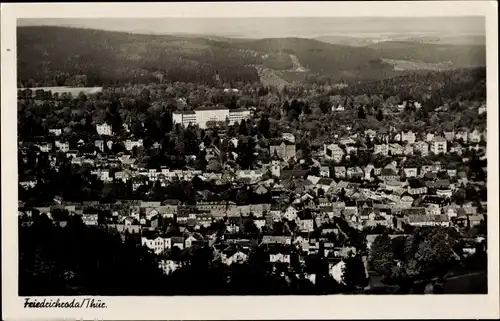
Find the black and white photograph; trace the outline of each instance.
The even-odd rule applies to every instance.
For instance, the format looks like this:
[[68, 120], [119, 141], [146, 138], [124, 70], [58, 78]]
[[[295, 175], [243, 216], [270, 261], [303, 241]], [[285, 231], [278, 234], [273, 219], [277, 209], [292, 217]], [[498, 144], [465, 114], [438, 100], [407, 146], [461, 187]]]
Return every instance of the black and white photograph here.
[[105, 17], [101, 16], [16, 18], [15, 47], [9, 49], [15, 58], [16, 114], [14, 104], [2, 105], [2, 120], [8, 107], [14, 129], [9, 139], [16, 137], [17, 155], [4, 155], [17, 169], [17, 187], [12, 180], [6, 189], [17, 202], [17, 212], [4, 213], [17, 221], [9, 225], [17, 251], [15, 276], [18, 296], [36, 301], [40, 297], [109, 297], [268, 296], [314, 296], [335, 298], [346, 295], [433, 295], [489, 295], [491, 251], [498, 270], [498, 244], [491, 250], [488, 216], [498, 223], [498, 190], [489, 191], [488, 162], [499, 161], [486, 151], [490, 144], [498, 146], [497, 137], [487, 136], [491, 122], [490, 88], [487, 84], [487, 17], [479, 15], [439, 16], [364, 16], [351, 12], [344, 16], [184, 17]]

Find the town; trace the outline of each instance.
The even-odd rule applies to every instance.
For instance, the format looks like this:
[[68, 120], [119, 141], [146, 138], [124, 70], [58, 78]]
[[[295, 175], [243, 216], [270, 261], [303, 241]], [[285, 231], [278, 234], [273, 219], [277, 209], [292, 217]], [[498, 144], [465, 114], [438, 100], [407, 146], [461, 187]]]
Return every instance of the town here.
[[[370, 289], [395, 280], [394, 271], [402, 262], [392, 253], [379, 253], [400, 238], [404, 244], [421, 227], [432, 227], [437, 231], [454, 230], [456, 240], [443, 248], [424, 250], [451, 251], [444, 261], [475, 261], [486, 249], [486, 130], [477, 128], [442, 131], [398, 130], [394, 127], [362, 131], [343, 125], [336, 127], [336, 133], [319, 145], [313, 143], [313, 128], [308, 132], [292, 128], [280, 130], [254, 107], [229, 109], [218, 104], [179, 112], [165, 113], [166, 125], [175, 136], [174, 141], [151, 140], [149, 124], [130, 125], [116, 120], [119, 107], [108, 115], [109, 122], [95, 123], [91, 131], [85, 124], [86, 137], [78, 138], [69, 127], [53, 126], [19, 141], [19, 214], [21, 225], [27, 227], [42, 216], [61, 229], [77, 219], [90, 228], [102, 228], [119, 234], [123, 242], [135, 239], [136, 246], [148, 249], [164, 276], [173, 275], [193, 262], [183, 253], [208, 248], [213, 260], [227, 266], [242, 264], [252, 259], [255, 253], [263, 253], [262, 260], [270, 270], [284, 277], [290, 273], [315, 285], [319, 278], [333, 279], [335, 284], [326, 293]], [[63, 104], [71, 99], [70, 95], [20, 90], [20, 102], [35, 102], [35, 106], [50, 103]], [[416, 112], [423, 107], [416, 101], [406, 101], [392, 107], [397, 116], [411, 105]], [[332, 103], [326, 113], [338, 117], [346, 112], [341, 103]], [[282, 118], [293, 111], [300, 102], [293, 100], [289, 105], [287, 100], [280, 111]], [[483, 104], [477, 108], [477, 117], [485, 117], [485, 108]], [[81, 93], [74, 101], [88, 101], [91, 97]], [[246, 92], [234, 89], [224, 91], [236, 96]], [[162, 157], [167, 157], [171, 166], [163, 165]], [[362, 107], [354, 113], [363, 118]], [[185, 106], [185, 100], [181, 98], [177, 102]], [[311, 258], [324, 262], [324, 267]], [[35, 124], [29, 131], [37, 132]]]

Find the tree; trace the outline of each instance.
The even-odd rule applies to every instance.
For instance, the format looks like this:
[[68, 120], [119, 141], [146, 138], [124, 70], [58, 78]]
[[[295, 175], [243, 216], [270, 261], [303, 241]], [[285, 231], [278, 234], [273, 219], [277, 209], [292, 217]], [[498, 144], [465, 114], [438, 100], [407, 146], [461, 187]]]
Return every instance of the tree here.
[[219, 162], [214, 158], [211, 158], [207, 166], [206, 167], [207, 171], [212, 172], [221, 172], [222, 168]]
[[363, 106], [360, 106], [358, 109], [358, 114], [357, 114], [359, 119], [364, 119], [366, 118], [366, 114], [364, 110]]
[[422, 242], [420, 242], [414, 256], [420, 267], [421, 271], [421, 275], [423, 278], [430, 279], [434, 277], [442, 277], [447, 273], [451, 266], [451, 263], [454, 261], [453, 240], [446, 231], [445, 229], [439, 228], [431, 231], [425, 236]]
[[370, 268], [378, 273], [388, 280], [392, 275], [392, 270], [394, 266], [394, 257], [391, 238], [387, 234], [383, 234], [376, 237], [371, 246], [370, 251], [369, 262]]
[[239, 134], [244, 136], [248, 135], [247, 127], [246, 122], [246, 121], [244, 118], [240, 123], [238, 132]]
[[358, 256], [353, 256], [345, 259], [345, 265], [343, 269], [343, 280], [348, 290], [354, 290], [358, 288], [367, 286], [369, 281], [367, 276], [365, 267], [362, 259]]
[[379, 122], [383, 121], [384, 117], [383, 114], [382, 109], [379, 109], [377, 114], [376, 118]]
[[267, 116], [263, 116], [260, 121], [259, 126], [259, 131], [265, 138], [269, 137], [270, 124], [269, 120]]

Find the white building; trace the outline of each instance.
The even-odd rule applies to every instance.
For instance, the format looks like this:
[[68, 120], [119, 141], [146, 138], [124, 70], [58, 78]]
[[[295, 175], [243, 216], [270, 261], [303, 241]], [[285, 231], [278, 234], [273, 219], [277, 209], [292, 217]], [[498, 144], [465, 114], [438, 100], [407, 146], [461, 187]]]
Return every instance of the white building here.
[[196, 115], [194, 111], [174, 111], [172, 115], [173, 123], [175, 124], [179, 123], [186, 127], [190, 125], [191, 124], [196, 124]]
[[250, 111], [243, 108], [235, 109], [231, 110], [222, 106], [203, 106], [191, 111], [185, 111], [179, 112], [177, 111], [173, 113], [173, 121], [175, 124], [179, 123], [185, 126], [192, 124], [197, 124], [201, 128], [207, 128], [207, 122], [224, 122], [229, 121], [230, 125], [241, 122], [241, 120], [246, 119], [250, 117]]
[[139, 147], [143, 146], [143, 140], [141, 139], [137, 140], [126, 140], [124, 145], [127, 151], [131, 151], [134, 147]]
[[56, 136], [60, 136], [62, 133], [62, 129], [56, 128], [52, 128], [54, 129], [49, 129], [49, 133], [51, 133]]
[[105, 123], [101, 124], [97, 124], [96, 126], [96, 130], [98, 134], [98, 135], [107, 136], [111, 136], [113, 135], [111, 126]]
[[67, 142], [55, 141], [55, 145], [58, 150], [64, 152], [68, 152], [69, 150], [69, 143]]
[[435, 154], [447, 153], [447, 140], [441, 137], [435, 137], [435, 138], [432, 145], [432, 152]]

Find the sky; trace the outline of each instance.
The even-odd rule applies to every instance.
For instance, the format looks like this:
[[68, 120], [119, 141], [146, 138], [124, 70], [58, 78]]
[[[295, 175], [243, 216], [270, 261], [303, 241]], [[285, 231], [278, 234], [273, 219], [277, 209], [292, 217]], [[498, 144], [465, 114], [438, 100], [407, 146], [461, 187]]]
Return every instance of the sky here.
[[122, 18], [86, 18], [72, 19], [66, 18], [18, 19], [18, 26], [37, 26], [44, 25], [77, 27], [139, 33], [213, 35], [227, 37], [256, 38], [291, 37], [311, 38], [328, 35], [353, 36], [362, 36], [366, 37], [396, 34], [414, 34], [425, 35], [429, 34], [442, 35], [462, 35], [466, 34], [485, 35], [485, 21], [483, 17], [443, 17], [415, 18], [411, 17], [397, 18], [386, 18], [378, 17], [362, 18], [358, 17], [350, 18], [283, 18], [278, 18]]

